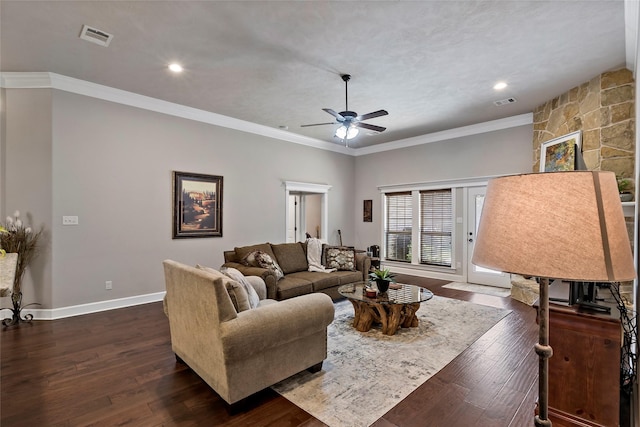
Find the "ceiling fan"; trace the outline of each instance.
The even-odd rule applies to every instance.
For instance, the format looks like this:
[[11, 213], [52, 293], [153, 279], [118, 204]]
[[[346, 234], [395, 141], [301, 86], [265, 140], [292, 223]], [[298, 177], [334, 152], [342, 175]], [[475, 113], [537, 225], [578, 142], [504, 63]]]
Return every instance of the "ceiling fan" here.
[[348, 82], [351, 77], [349, 74], [342, 74], [341, 77], [345, 84], [345, 111], [337, 112], [328, 108], [322, 109], [336, 118], [336, 121], [330, 122], [302, 125], [300, 127], [305, 127], [336, 124], [342, 124], [337, 128], [334, 136], [339, 138], [347, 145], [347, 140], [355, 138], [359, 132], [359, 128], [367, 129], [378, 132], [383, 132], [387, 128], [362, 122], [362, 121], [377, 117], [388, 115], [387, 110], [380, 110], [359, 116], [357, 113], [348, 109]]

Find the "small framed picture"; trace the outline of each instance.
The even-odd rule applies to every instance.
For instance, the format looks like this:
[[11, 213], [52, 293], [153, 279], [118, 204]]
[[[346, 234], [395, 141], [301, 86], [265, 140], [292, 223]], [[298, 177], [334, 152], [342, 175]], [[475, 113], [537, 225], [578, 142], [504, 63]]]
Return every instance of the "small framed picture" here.
[[581, 131], [577, 131], [546, 142], [541, 145], [540, 158], [540, 172], [567, 171], [572, 171], [577, 169], [578, 156], [581, 151]]
[[363, 222], [372, 222], [372, 200], [364, 200], [363, 209]]
[[173, 171], [173, 238], [210, 237], [222, 237], [222, 229], [223, 176], [219, 176]]

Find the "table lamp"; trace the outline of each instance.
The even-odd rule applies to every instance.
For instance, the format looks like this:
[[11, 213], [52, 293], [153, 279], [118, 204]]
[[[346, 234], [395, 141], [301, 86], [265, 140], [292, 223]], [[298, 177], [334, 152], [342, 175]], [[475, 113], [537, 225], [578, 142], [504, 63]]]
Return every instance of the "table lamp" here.
[[535, 418], [535, 426], [552, 426], [548, 416], [548, 359], [553, 355], [548, 336], [549, 278], [588, 282], [613, 282], [634, 280], [635, 273], [629, 238], [618, 193], [616, 178], [614, 172], [588, 171], [572, 171], [528, 174], [502, 177], [491, 180], [488, 184], [472, 260], [473, 264], [501, 271], [539, 278], [539, 342], [534, 346], [539, 358], [539, 381], [538, 414]]

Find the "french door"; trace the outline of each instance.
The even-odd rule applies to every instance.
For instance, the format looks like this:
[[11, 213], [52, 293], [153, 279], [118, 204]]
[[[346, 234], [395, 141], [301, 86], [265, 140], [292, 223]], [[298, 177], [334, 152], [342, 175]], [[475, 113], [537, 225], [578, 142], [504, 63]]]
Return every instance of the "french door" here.
[[510, 274], [489, 269], [475, 265], [471, 262], [476, 238], [486, 191], [486, 187], [472, 187], [468, 189], [468, 225], [467, 242], [468, 246], [467, 269], [467, 282], [471, 283], [501, 287], [507, 288], [511, 288], [510, 278]]

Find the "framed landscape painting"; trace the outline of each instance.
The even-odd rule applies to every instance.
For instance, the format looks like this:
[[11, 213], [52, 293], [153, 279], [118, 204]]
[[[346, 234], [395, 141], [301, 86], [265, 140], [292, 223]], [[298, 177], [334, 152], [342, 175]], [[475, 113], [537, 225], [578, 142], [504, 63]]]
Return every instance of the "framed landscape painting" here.
[[581, 131], [577, 131], [546, 142], [541, 145], [540, 158], [540, 172], [567, 171], [572, 171], [577, 169], [577, 161], [581, 148]]
[[173, 238], [210, 237], [222, 237], [222, 229], [223, 176], [218, 176], [173, 171]]

